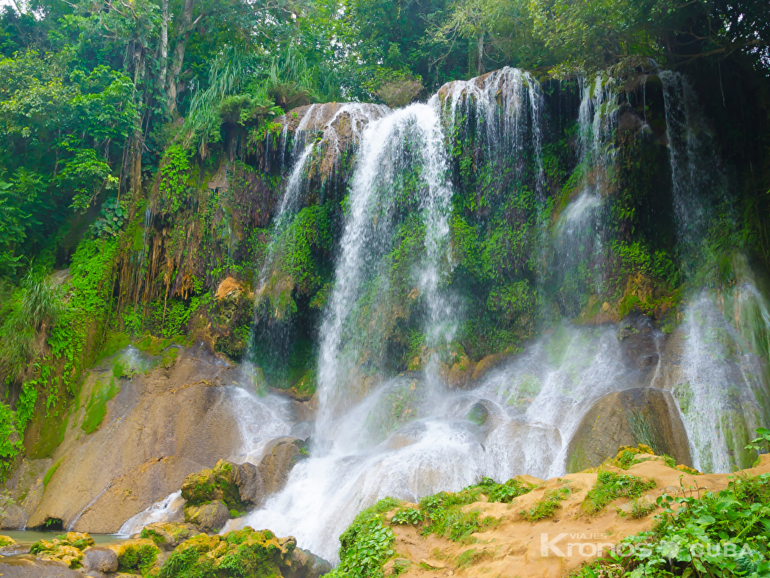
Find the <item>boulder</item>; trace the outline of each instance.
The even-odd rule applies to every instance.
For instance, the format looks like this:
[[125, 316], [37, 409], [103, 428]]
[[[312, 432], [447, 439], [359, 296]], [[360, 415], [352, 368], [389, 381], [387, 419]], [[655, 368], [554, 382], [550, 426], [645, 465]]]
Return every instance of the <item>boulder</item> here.
[[193, 524], [160, 522], [148, 525], [143, 528], [141, 534], [141, 538], [152, 540], [160, 549], [167, 551], [172, 550], [188, 539], [200, 533]]
[[96, 547], [90, 547], [85, 550], [83, 554], [82, 565], [86, 573], [92, 572], [109, 573], [117, 572], [118, 568], [118, 556], [114, 551], [108, 548]]
[[[60, 519], [65, 527], [97, 533], [116, 533], [125, 521], [179, 489], [187, 475], [214, 466], [221, 457], [236, 454], [241, 447], [241, 434], [233, 409], [235, 403], [232, 391], [226, 387], [232, 367], [200, 347], [179, 350], [177, 361], [168, 369], [158, 366], [148, 373], [142, 372], [120, 382], [120, 391], [107, 405], [107, 414], [98, 430], [88, 435], [80, 427], [85, 415], [84, 406], [70, 417], [64, 441], [53, 456], [58, 466], [55, 476], [49, 481], [42, 499], [27, 523], [27, 527], [39, 527], [49, 518]], [[88, 400], [97, 380], [110, 378], [112, 365], [93, 367], [81, 390], [81, 399]]]
[[567, 472], [571, 473], [598, 466], [606, 459], [615, 455], [618, 447], [642, 444], [648, 445], [659, 455], [666, 454], [674, 457], [677, 463], [692, 465], [686, 432], [670, 393], [652, 388], [636, 388], [609, 394], [597, 400], [582, 420], [568, 447], [567, 456]]
[[266, 446], [263, 456], [258, 468], [264, 482], [264, 490], [267, 495], [276, 493], [284, 487], [290, 471], [297, 462], [306, 456], [306, 452], [302, 452], [305, 446], [304, 440], [286, 437], [273, 440]]
[[152, 567], [156, 564], [160, 551], [153, 541], [148, 539], [133, 539], [115, 544], [110, 544], [107, 548], [111, 550], [116, 554], [120, 571], [138, 574], [145, 574], [146, 570]]
[[453, 364], [449, 371], [447, 378], [447, 384], [450, 389], [460, 389], [468, 387], [471, 383], [476, 365], [470, 358], [463, 354], [459, 361]]
[[213, 469], [208, 469], [186, 477], [181, 489], [182, 497], [186, 499], [190, 505], [198, 505], [215, 500], [223, 501], [229, 509], [243, 510], [258, 503], [264, 494], [264, 483], [261, 473], [255, 465], [249, 463], [237, 464], [224, 460], [220, 460]]
[[198, 506], [194, 505], [189, 505], [185, 507], [185, 521], [195, 526], [203, 532], [218, 532], [226, 523], [230, 517], [229, 509], [225, 503], [219, 500], [215, 500]]
[[185, 575], [214, 575], [225, 578], [256, 575], [255, 560], [259, 561], [259, 575], [280, 576], [286, 578], [316, 578], [331, 570], [331, 566], [326, 562], [306, 551], [296, 548], [296, 540], [292, 537], [278, 538], [269, 530], [255, 531], [252, 527], [248, 527], [222, 535], [198, 535], [178, 546], [165, 562], [164, 568], [172, 567], [176, 570], [185, 569]]

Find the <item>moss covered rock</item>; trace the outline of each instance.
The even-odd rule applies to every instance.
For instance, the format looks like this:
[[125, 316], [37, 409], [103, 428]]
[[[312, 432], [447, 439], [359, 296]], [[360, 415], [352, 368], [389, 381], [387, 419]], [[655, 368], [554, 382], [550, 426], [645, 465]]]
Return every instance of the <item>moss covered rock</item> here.
[[652, 448], [658, 455], [667, 454], [674, 457], [677, 463], [692, 465], [687, 435], [670, 393], [650, 388], [636, 388], [607, 395], [598, 400], [584, 417], [569, 446], [567, 456], [567, 471], [571, 473], [598, 466], [606, 459], [615, 455], [618, 447], [644, 444]]
[[122, 572], [146, 574], [155, 565], [160, 551], [153, 541], [148, 539], [134, 539], [107, 547], [117, 555], [118, 565], [118, 570]]
[[309, 553], [297, 549], [294, 537], [278, 538], [269, 530], [257, 531], [248, 526], [241, 530], [230, 532], [221, 536], [198, 535], [186, 541], [176, 548], [157, 573], [158, 578], [191, 578], [206, 577], [229, 578], [244, 577], [263, 578], [274, 577], [313, 578], [331, 570], [329, 565]]
[[256, 505], [263, 494], [264, 485], [257, 467], [252, 464], [246, 463], [238, 465], [221, 459], [212, 470], [207, 469], [186, 477], [182, 486], [182, 497], [186, 499], [190, 505], [198, 506], [211, 501], [218, 500], [224, 502], [228, 509], [242, 510], [249, 506]]
[[13, 539], [7, 536], [0, 535], [0, 548], [14, 545], [17, 543]]
[[87, 533], [69, 532], [50, 541], [42, 540], [34, 543], [30, 549], [30, 553], [35, 555], [44, 560], [52, 560], [61, 562], [73, 569], [80, 567], [83, 557], [83, 550], [94, 545], [94, 541]]
[[168, 551], [172, 550], [188, 539], [200, 534], [196, 527], [191, 524], [181, 523], [159, 522], [144, 527], [141, 532], [141, 538], [152, 540], [160, 549]]
[[229, 510], [223, 501], [216, 500], [200, 505], [187, 505], [185, 508], [185, 521], [193, 525], [202, 531], [207, 532], [217, 532], [223, 527], [230, 517]]

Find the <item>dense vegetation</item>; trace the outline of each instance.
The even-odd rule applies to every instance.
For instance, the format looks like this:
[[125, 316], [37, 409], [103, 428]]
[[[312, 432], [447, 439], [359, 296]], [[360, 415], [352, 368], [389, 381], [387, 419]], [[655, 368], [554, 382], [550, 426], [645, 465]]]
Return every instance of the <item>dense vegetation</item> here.
[[[622, 310], [663, 310], [675, 305], [688, 273], [669, 218], [652, 210], [666, 197], [657, 184], [665, 149], [617, 131], [618, 153], [605, 239], [611, 255], [599, 264], [609, 282], [600, 296], [587, 284], [585, 263], [547, 272], [537, 256], [541, 223], [554, 222], [584, 176], [577, 150], [575, 120], [580, 97], [578, 80], [603, 70], [631, 80], [657, 63], [689, 74], [713, 123], [731, 185], [721, 224], [708, 237], [709, 248], [724, 256], [714, 282], [729, 282], [729, 256], [736, 247], [766, 266], [770, 261], [770, 129], [770, 17], [762, 1], [593, 0], [580, 3], [557, 0], [306, 1], [178, 0], [94, 1], [31, 0], [4, 7], [0, 19], [0, 371], [5, 398], [0, 407], [0, 458], [6, 470], [21, 453], [45, 458], [53, 451], [84, 373], [94, 360], [149, 332], [167, 344], [210, 326], [215, 349], [237, 360], [245, 355], [252, 338], [252, 300], [216, 300], [218, 284], [231, 275], [249, 296], [270, 242], [275, 207], [286, 174], [278, 159], [279, 115], [305, 103], [353, 100], [402, 105], [435, 91], [442, 84], [508, 65], [532, 70], [544, 87], [550, 122], [541, 178], [529, 157], [525, 171], [514, 170], [488, 149], [473, 129], [451, 135], [456, 194], [452, 209], [452, 240], [457, 266], [450, 283], [467, 297], [467, 318], [450, 355], [475, 359], [510, 348], [531, 337], [540, 322], [594, 312], [608, 299]], [[314, 335], [330, 287], [350, 167], [347, 158], [336, 175], [320, 177], [319, 191], [282, 232], [275, 266], [280, 272], [268, 309], [257, 311], [256, 339], [280, 328], [288, 339], [264, 339], [279, 349], [257, 348], [256, 357], [272, 384], [313, 391]], [[409, 303], [407, 276], [422, 238], [422, 224], [411, 215], [421, 175], [405, 175], [400, 184], [402, 221], [387, 255], [397, 299]], [[389, 370], [409, 369], [425, 344], [414, 310], [388, 321]], [[653, 131], [664, 132], [661, 90], [651, 87], [648, 102], [637, 87], [615, 87], [635, 113], [650, 117]], [[98, 429], [112, 386], [107, 387], [85, 432]], [[219, 185], [224, 169], [230, 187]]]

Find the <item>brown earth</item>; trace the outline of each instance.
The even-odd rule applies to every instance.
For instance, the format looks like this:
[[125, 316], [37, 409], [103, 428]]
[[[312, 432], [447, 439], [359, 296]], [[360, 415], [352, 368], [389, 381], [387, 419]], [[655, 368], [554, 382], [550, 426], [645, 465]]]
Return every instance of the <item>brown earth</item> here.
[[[595, 559], [597, 555], [581, 555], [580, 548], [587, 554], [601, 545], [616, 545], [625, 537], [651, 529], [654, 523], [654, 512], [641, 519], [621, 515], [623, 509], [628, 510], [629, 499], [619, 499], [605, 507], [599, 515], [591, 517], [582, 510], [581, 506], [586, 494], [596, 483], [597, 473], [577, 473], [546, 481], [531, 492], [517, 498], [511, 504], [480, 502], [465, 506], [469, 511], [478, 510], [483, 518], [490, 515], [500, 521], [494, 529], [472, 535], [474, 543], [457, 543], [431, 535], [424, 537], [419, 534], [419, 526], [394, 526], [396, 555], [409, 568], [399, 576], [406, 578], [447, 576], [497, 578], [549, 578], [566, 577], [584, 563]], [[681, 495], [683, 486], [687, 495], [702, 495], [704, 491], [719, 491], [727, 487], [731, 474], [691, 475], [665, 465], [661, 458], [641, 455], [652, 459], [634, 465], [627, 471], [615, 471], [655, 481], [657, 486], [642, 498], [654, 501], [660, 494]], [[530, 524], [518, 512], [532, 507], [547, 491], [565, 485], [572, 487], [572, 492], [553, 517]], [[762, 455], [759, 466], [744, 471], [750, 476], [770, 472], [770, 455]], [[469, 549], [475, 553], [475, 561], [462, 565], [458, 561]], [[545, 557], [541, 551], [544, 535], [564, 556], [547, 547]], [[394, 562], [390, 561], [384, 568], [386, 576], [392, 575]]]

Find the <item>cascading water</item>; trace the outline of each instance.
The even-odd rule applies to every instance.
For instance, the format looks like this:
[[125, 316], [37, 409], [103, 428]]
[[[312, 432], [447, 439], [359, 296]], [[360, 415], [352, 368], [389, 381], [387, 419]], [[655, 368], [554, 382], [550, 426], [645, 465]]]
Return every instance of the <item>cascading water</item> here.
[[662, 82], [669, 154], [672, 176], [673, 199], [680, 243], [686, 252], [685, 259], [696, 259], [696, 253], [705, 237], [707, 231], [709, 212], [721, 202], [726, 183], [716, 151], [714, 139], [700, 108], [696, 93], [687, 78], [679, 73], [662, 70], [659, 75]]
[[376, 322], [389, 313], [388, 278], [381, 271], [381, 262], [394, 236], [393, 214], [395, 207], [392, 187], [414, 163], [419, 169], [418, 185], [424, 192], [421, 205], [425, 227], [425, 256], [422, 261], [419, 285], [428, 308], [430, 321], [427, 333], [435, 344], [444, 335], [451, 335], [450, 310], [439, 289], [441, 270], [447, 268], [448, 218], [452, 193], [446, 182], [447, 162], [437, 100], [434, 96], [429, 104], [412, 105], [368, 125], [364, 133], [350, 188], [348, 215], [340, 244], [340, 254], [335, 275], [335, 283], [322, 326], [318, 369], [320, 404], [317, 429], [322, 437], [329, 437], [331, 424], [344, 410], [367, 394], [371, 382], [356, 372], [363, 354], [373, 359], [375, 370], [382, 353], [382, 343], [377, 343], [383, 325]]
[[[444, 274], [452, 270], [447, 251], [451, 192], [446, 173], [448, 169], [438, 97], [425, 104], [412, 105], [370, 124], [364, 131], [351, 185], [334, 287], [322, 326], [319, 362], [320, 408], [311, 456], [294, 467], [285, 488], [263, 507], [227, 528], [248, 524], [294, 535], [302, 546], [330, 559], [336, 559], [337, 537], [360, 509], [387, 495], [413, 500], [435, 491], [459, 489], [488, 474], [503, 480], [524, 472], [545, 477], [563, 472], [569, 440], [595, 399], [612, 391], [638, 385], [641, 378], [625, 364], [614, 329], [581, 330], [565, 327], [535, 344], [508, 366], [492, 372], [473, 392], [450, 392], [440, 383], [429, 362], [425, 373], [371, 381], [356, 371], [359, 364], [382, 355], [376, 338], [383, 333], [378, 309], [388, 309], [387, 269], [382, 266], [394, 235], [393, 183], [415, 167], [419, 167], [420, 213], [424, 223], [422, 251], [415, 283], [426, 306], [425, 324], [426, 346], [436, 348], [452, 337], [451, 299], [442, 288]], [[493, 77], [479, 93], [467, 83], [444, 98], [450, 127], [461, 114], [455, 104], [472, 94], [490, 95], [480, 114], [489, 115], [480, 121], [492, 146], [503, 141], [523, 154], [523, 122], [500, 114], [493, 105], [502, 79]], [[523, 98], [539, 94], [539, 89], [523, 90], [523, 75], [515, 70], [505, 73], [511, 93], [503, 93], [507, 114], [523, 115]], [[473, 416], [480, 412], [486, 416], [482, 423]]]
[[[453, 340], [457, 304], [447, 286], [453, 270], [449, 239], [453, 200], [452, 158], [447, 150], [462, 130], [474, 136], [479, 156], [500, 172], [506, 194], [519, 195], [517, 178], [533, 190], [542, 184], [543, 94], [535, 80], [521, 71], [506, 69], [473, 80], [446, 85], [426, 104], [416, 104], [372, 118], [359, 133], [356, 158], [343, 207], [345, 217], [331, 294], [326, 302], [321, 328], [318, 373], [320, 407], [310, 445], [311, 456], [294, 465], [285, 486], [259, 509], [229, 523], [223, 532], [246, 525], [297, 537], [299, 546], [335, 561], [339, 536], [360, 510], [387, 496], [413, 501], [437, 491], [456, 491], [488, 475], [502, 481], [521, 473], [545, 478], [563, 474], [580, 424], [598, 400], [615, 392], [650, 386], [671, 391], [685, 424], [696, 467], [727, 471], [746, 457], [739, 454], [752, 427], [766, 421], [770, 407], [760, 351], [770, 348], [770, 315], [754, 281], [742, 283], [732, 296], [736, 318], [756, 320], [750, 331], [725, 321], [729, 307], [715, 308], [714, 295], [701, 294], [691, 302], [678, 333], [667, 339], [682, 350], [661, 352], [662, 332], [654, 332], [656, 366], [640, 364], [616, 326], [576, 327], [565, 323], [478, 378], [472, 391], [447, 389], [439, 365], [441, 350]], [[577, 191], [555, 224], [557, 260], [570, 270], [600, 252], [599, 222], [605, 197], [612, 192], [618, 106], [611, 79], [602, 77], [581, 86]], [[314, 113], [305, 127], [324, 125], [304, 141], [296, 138], [285, 191], [275, 223], [274, 240], [296, 210], [312, 169], [324, 146], [337, 147], [337, 139]], [[235, 459], [257, 462], [268, 438], [289, 433], [289, 419], [276, 397], [258, 400], [242, 392], [239, 421], [245, 446]], [[405, 318], [421, 328], [429, 358], [422, 371], [396, 375], [386, 363], [388, 329]], [[410, 262], [407, 288], [397, 287], [391, 273], [404, 261]], [[400, 226], [410, 218], [420, 238], [407, 239]], [[682, 110], [681, 105], [666, 102], [666, 110]], [[259, 283], [265, 284], [271, 272], [262, 271]], [[163, 504], [143, 517], [157, 516]], [[670, 137], [669, 146], [687, 142]], [[415, 304], [406, 312], [403, 301]], [[684, 157], [672, 154], [672, 164]]]

